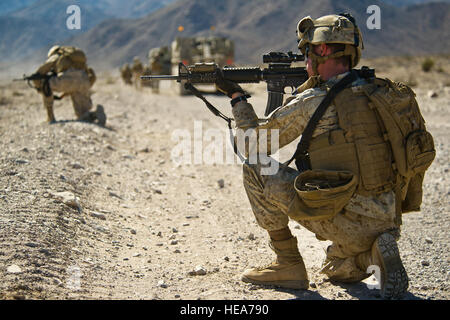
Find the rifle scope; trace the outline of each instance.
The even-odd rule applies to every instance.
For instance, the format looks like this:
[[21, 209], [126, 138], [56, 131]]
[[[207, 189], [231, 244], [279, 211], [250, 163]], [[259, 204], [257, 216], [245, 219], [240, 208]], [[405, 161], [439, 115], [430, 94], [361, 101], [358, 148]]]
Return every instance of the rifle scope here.
[[294, 62], [303, 61], [306, 59], [303, 55], [295, 54], [290, 51], [287, 54], [282, 52], [272, 52], [263, 55], [263, 63], [290, 63]]

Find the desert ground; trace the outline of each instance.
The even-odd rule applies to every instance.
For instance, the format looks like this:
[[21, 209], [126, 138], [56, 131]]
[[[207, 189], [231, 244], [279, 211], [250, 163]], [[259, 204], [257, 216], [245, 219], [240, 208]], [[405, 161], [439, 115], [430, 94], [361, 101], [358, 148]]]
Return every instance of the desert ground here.
[[[345, 284], [329, 282], [319, 271], [329, 242], [317, 240], [314, 235], [291, 220], [290, 226], [297, 240], [309, 274], [311, 288], [306, 291], [257, 286], [240, 281], [240, 274], [248, 267], [269, 263], [275, 256], [268, 246], [268, 234], [257, 225], [243, 188], [241, 161], [212, 161], [208, 154], [208, 132], [224, 133], [216, 139], [224, 149], [229, 142], [225, 122], [211, 114], [198, 98], [176, 95], [168, 82], [162, 83], [160, 93], [155, 95], [149, 88], [136, 89], [123, 83], [116, 71], [98, 72], [98, 79], [93, 88], [93, 102], [104, 106], [108, 119], [106, 127], [76, 121], [70, 98], [55, 102], [56, 124], [47, 124], [41, 97], [24, 83], [1, 79], [0, 87], [0, 299], [98, 299], [225, 300], [314, 300], [327, 299], [350, 300], [380, 300], [379, 290], [368, 288], [367, 283]], [[425, 176], [422, 211], [404, 215], [399, 246], [403, 262], [408, 273], [410, 286], [404, 299], [449, 299], [449, 233], [450, 227], [449, 204], [450, 187], [449, 173], [450, 95], [449, 56], [433, 57], [435, 64], [431, 72], [421, 70], [422, 57], [381, 58], [362, 62], [377, 68], [378, 75], [405, 82], [413, 86], [429, 130], [434, 135], [437, 157]], [[204, 140], [203, 159], [192, 158], [192, 163], [180, 163], [176, 150], [180, 146], [179, 133], [189, 138], [186, 143], [192, 149]], [[266, 103], [266, 89], [262, 84], [245, 86], [254, 95], [250, 100], [261, 117]], [[228, 98], [210, 93], [207, 98], [227, 115], [231, 114]], [[293, 143], [279, 153], [280, 161], [287, 160], [296, 147]], [[201, 136], [193, 131], [201, 127]]]

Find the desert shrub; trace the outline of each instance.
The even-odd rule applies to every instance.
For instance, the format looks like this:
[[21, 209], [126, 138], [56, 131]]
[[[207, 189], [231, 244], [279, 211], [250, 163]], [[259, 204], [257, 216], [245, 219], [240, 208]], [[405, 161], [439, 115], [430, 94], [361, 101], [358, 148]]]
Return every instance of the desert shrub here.
[[434, 65], [435, 64], [433, 59], [429, 58], [426, 58], [422, 63], [422, 70], [425, 72], [430, 72]]

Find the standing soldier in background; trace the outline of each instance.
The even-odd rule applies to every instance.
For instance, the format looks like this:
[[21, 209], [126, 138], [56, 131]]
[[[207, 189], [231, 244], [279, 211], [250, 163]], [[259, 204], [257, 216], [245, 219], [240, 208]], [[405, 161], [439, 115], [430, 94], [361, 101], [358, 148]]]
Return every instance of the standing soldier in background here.
[[[151, 69], [149, 65], [145, 65], [144, 67], [143, 76], [150, 76], [151, 74]], [[152, 87], [152, 82], [148, 81], [142, 81], [141, 79], [141, 86], [144, 87]]]
[[98, 124], [104, 126], [106, 122], [106, 116], [102, 105], [97, 105], [97, 111], [91, 112], [92, 106], [91, 94], [90, 90], [96, 80], [96, 76], [92, 68], [88, 68], [86, 56], [83, 51], [77, 48], [69, 46], [60, 46], [56, 45], [51, 48], [48, 53], [48, 59], [43, 65], [39, 67], [35, 74], [45, 76], [50, 74], [51, 76], [41, 80], [33, 80], [35, 88], [42, 94], [44, 105], [47, 111], [47, 120], [50, 124], [56, 122], [53, 110], [54, 97], [53, 92], [63, 92], [63, 97], [68, 95], [71, 97], [75, 113], [78, 120], [93, 122], [98, 121]]
[[[159, 48], [154, 48], [149, 51], [149, 64], [151, 75], [156, 75], [171, 74], [171, 54], [168, 47], [164, 46]], [[159, 93], [159, 84], [160, 84], [159, 80], [151, 80], [152, 93]]]
[[125, 64], [124, 64], [120, 70], [121, 74], [121, 76], [125, 84], [130, 85], [132, 84], [132, 78], [133, 74], [129, 64], [127, 63]]
[[138, 89], [141, 87], [141, 81], [140, 77], [143, 75], [144, 69], [143, 65], [140, 60], [139, 57], [135, 56], [133, 60], [133, 64], [131, 68], [132, 70], [134, 80], [135, 88]]

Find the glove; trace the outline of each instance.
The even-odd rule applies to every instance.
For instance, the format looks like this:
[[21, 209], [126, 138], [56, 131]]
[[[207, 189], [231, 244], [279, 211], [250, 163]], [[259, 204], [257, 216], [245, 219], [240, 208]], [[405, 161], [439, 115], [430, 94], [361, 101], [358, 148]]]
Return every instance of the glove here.
[[224, 79], [223, 75], [221, 73], [217, 78], [215, 85], [216, 85], [217, 90], [225, 94], [226, 95], [231, 98], [233, 93], [239, 92], [243, 94], [246, 94], [244, 90], [242, 89], [240, 85], [232, 81]]

